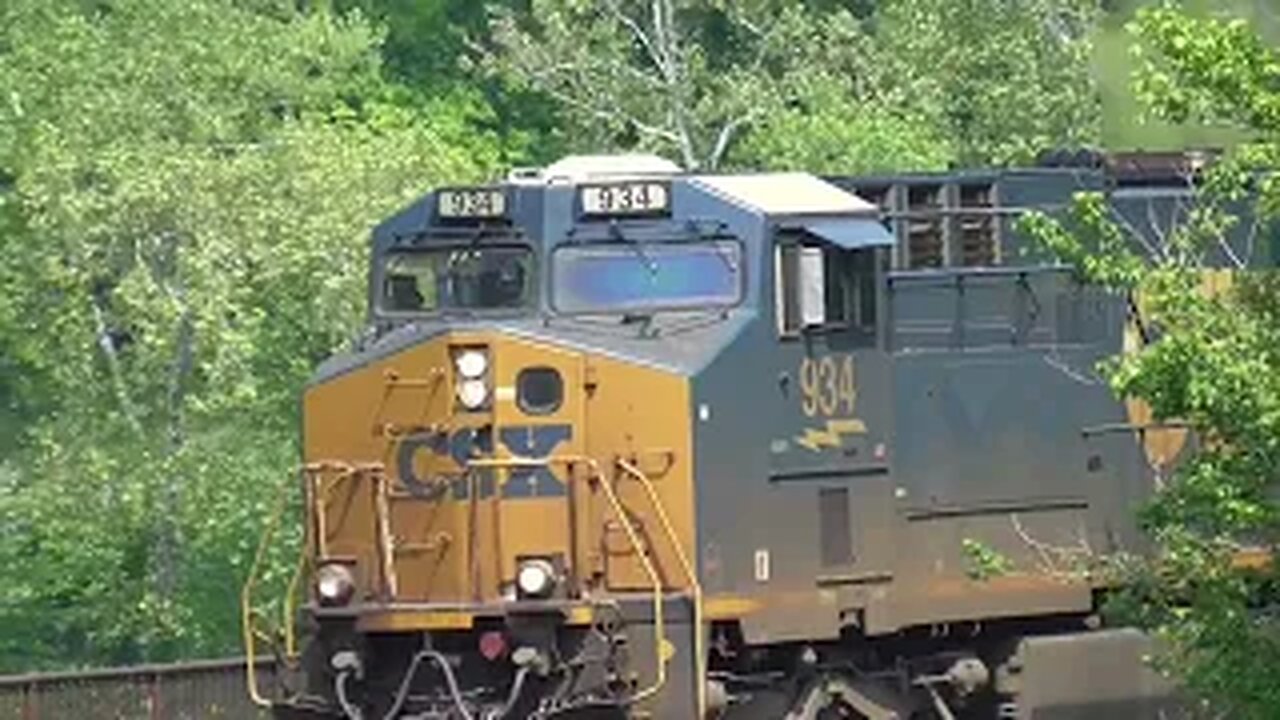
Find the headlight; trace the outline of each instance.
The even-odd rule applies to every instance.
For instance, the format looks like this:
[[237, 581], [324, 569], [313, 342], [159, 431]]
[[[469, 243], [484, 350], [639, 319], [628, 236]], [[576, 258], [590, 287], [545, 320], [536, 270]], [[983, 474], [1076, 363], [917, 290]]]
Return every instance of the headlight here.
[[354, 577], [350, 568], [343, 564], [331, 563], [320, 566], [315, 575], [316, 591], [321, 605], [334, 606], [346, 605], [352, 599], [355, 589]]
[[549, 596], [554, 588], [556, 580], [554, 567], [548, 561], [541, 559], [530, 559], [522, 562], [519, 567], [517, 577], [517, 585], [522, 595], [537, 598]]
[[463, 351], [456, 356], [455, 367], [461, 376], [468, 379], [477, 379], [483, 376], [487, 368], [487, 359], [485, 353], [480, 350], [471, 349]]
[[471, 410], [475, 410], [480, 408], [486, 403], [488, 391], [484, 380], [471, 379], [465, 380], [458, 384], [457, 391], [457, 395], [459, 400], [463, 406]]

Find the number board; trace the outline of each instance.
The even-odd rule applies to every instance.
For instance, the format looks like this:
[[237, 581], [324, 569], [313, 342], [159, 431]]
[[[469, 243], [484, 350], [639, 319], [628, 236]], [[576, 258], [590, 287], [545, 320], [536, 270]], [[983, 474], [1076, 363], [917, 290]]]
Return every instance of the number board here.
[[631, 182], [613, 184], [580, 186], [581, 211], [586, 215], [605, 216], [617, 216], [663, 214], [669, 211], [670, 203], [669, 187], [666, 183], [652, 182]]
[[489, 188], [475, 188], [471, 189], [442, 190], [438, 192], [437, 215], [443, 219], [474, 218], [488, 218], [501, 217], [506, 214], [506, 195], [502, 190]]

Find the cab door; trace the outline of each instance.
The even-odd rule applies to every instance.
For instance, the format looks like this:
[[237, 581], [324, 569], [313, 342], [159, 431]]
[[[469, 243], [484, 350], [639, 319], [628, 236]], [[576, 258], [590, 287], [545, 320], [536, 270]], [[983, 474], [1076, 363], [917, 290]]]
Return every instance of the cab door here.
[[889, 574], [894, 501], [889, 469], [890, 397], [889, 366], [883, 343], [882, 282], [889, 250], [881, 245], [855, 246], [837, 243], [804, 229], [777, 232], [774, 247], [776, 329], [775, 368], [778, 384], [777, 408], [772, 421], [769, 484], [787, 504], [812, 519], [802, 545], [790, 551], [815, 570], [821, 584], [864, 583]]

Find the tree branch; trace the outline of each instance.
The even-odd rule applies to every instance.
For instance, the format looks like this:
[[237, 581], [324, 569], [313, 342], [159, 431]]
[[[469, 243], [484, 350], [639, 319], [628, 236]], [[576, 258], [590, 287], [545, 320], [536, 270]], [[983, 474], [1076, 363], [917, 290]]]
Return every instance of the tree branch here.
[[94, 292], [90, 303], [94, 315], [97, 343], [105, 358], [111, 378], [113, 390], [118, 406], [130, 429], [135, 435], [142, 437], [144, 433], [126, 383], [118, 354], [106, 320], [106, 312], [102, 305], [102, 299], [100, 293]]
[[678, 79], [678, 72], [672, 52], [673, 46], [672, 28], [669, 24], [671, 20], [671, 12], [668, 3], [663, 0], [652, 0], [651, 7], [653, 30], [656, 40], [657, 53], [661, 59], [659, 66], [665, 68], [664, 77], [669, 85], [674, 84]]
[[1090, 562], [1099, 558], [1090, 546], [1084, 528], [1080, 527], [1077, 532], [1077, 545], [1073, 547], [1053, 545], [1034, 538], [1023, 526], [1016, 512], [1009, 516], [1011, 524], [1015, 532], [1022, 541], [1038, 555], [1041, 561], [1041, 570], [1046, 574], [1069, 580], [1079, 579], [1089, 573], [1088, 566]]
[[1150, 258], [1163, 259], [1167, 256], [1163, 246], [1167, 239], [1162, 236], [1157, 236], [1158, 244], [1154, 245], [1148, 241], [1145, 236], [1112, 204], [1109, 210], [1109, 214], [1128, 234], [1132, 238], [1140, 244]]
[[665, 78], [668, 73], [668, 69], [661, 55], [655, 47], [653, 42], [646, 31], [632, 18], [625, 14], [615, 0], [610, 0], [607, 5], [615, 19], [626, 27], [631, 33], [637, 42], [641, 45], [659, 73]]
[[[1230, 262], [1234, 265], [1236, 270], [1244, 270], [1247, 266], [1247, 262], [1242, 260], [1230, 245], [1224, 233], [1220, 232], [1214, 232], [1214, 239], [1216, 243], [1224, 253]], [[1189, 191], [1195, 196], [1201, 194], [1195, 183], [1195, 172], [1199, 169], [1198, 165], [1183, 173], [1183, 179]], [[1250, 250], [1245, 257], [1251, 257], [1251, 250], [1253, 239], [1252, 232], [1247, 242]], [[1256, 215], [1254, 221], [1254, 227], [1258, 226]]]
[[193, 369], [195, 333], [193, 311], [187, 299], [179, 257], [181, 240], [174, 234], [167, 232], [163, 234], [167, 261], [153, 264], [156, 283], [163, 288], [178, 313], [178, 320], [174, 338], [174, 356], [171, 364], [166, 397], [167, 408], [168, 458], [167, 468], [169, 473], [175, 473], [168, 478], [163, 487], [160, 528], [156, 551], [158, 589], [162, 598], [170, 599], [177, 588], [177, 572], [180, 541], [178, 524], [175, 520], [180, 512], [182, 479], [176, 475], [175, 460], [185, 445], [184, 409], [189, 377]]
[[[673, 131], [649, 124], [643, 122], [631, 115], [615, 109], [607, 109], [594, 106], [570, 93], [557, 88], [546, 82], [540, 82], [541, 89], [554, 99], [587, 114], [593, 118], [625, 123], [643, 134], [678, 145], [680, 140], [677, 134]], [[530, 77], [538, 78], [537, 74]]]
[[677, 34], [674, 24], [674, 11], [669, 0], [652, 0], [651, 4], [656, 44], [668, 70], [665, 76], [667, 88], [667, 96], [678, 139], [678, 146], [686, 169], [695, 169], [699, 166], [698, 157], [689, 126], [688, 115], [689, 111], [682, 93], [683, 74], [678, 59]]
[[714, 170], [718, 168], [737, 130], [753, 120], [756, 113], [749, 112], [725, 123], [720, 129], [707, 164], [709, 169]]

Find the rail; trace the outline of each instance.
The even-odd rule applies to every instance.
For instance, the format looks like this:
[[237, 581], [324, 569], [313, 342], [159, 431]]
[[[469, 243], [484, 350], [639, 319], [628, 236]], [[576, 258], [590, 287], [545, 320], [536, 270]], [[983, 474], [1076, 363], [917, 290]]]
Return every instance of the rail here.
[[273, 660], [260, 660], [249, 666], [245, 657], [141, 666], [0, 676], [0, 720], [64, 720], [68, 718], [112, 718], [116, 720], [192, 720], [210, 718], [267, 718], [267, 713], [251, 701], [246, 691], [245, 668], [251, 666], [259, 682], [269, 681], [280, 670]]

